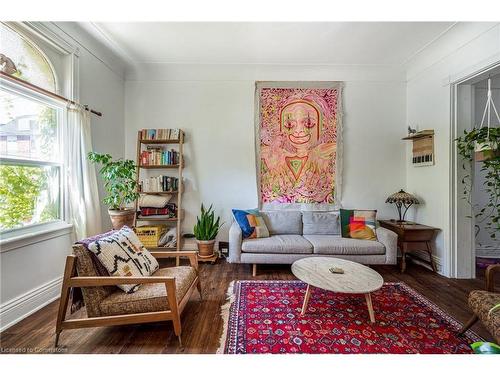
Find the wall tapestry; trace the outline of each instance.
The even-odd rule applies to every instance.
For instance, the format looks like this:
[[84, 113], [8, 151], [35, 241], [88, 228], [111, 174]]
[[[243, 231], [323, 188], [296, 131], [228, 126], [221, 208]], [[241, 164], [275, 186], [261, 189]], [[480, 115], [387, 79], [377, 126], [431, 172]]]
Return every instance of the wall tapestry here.
[[343, 84], [339, 82], [256, 82], [256, 136], [257, 176], [260, 207], [266, 209], [326, 210], [340, 207], [342, 124], [341, 101]]

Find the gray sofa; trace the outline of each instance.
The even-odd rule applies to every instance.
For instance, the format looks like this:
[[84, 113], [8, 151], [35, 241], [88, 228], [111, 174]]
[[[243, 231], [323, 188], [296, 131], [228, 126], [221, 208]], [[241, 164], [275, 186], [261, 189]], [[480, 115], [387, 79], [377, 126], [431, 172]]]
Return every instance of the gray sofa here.
[[397, 235], [393, 232], [381, 227], [376, 228], [377, 241], [341, 238], [339, 211], [328, 212], [271, 211], [261, 213], [271, 235], [267, 238], [243, 239], [241, 230], [237, 222], [233, 220], [229, 233], [229, 263], [249, 263], [254, 264], [254, 273], [256, 264], [290, 264], [299, 259], [312, 256], [331, 256], [370, 265], [381, 264], [396, 264], [397, 250]]

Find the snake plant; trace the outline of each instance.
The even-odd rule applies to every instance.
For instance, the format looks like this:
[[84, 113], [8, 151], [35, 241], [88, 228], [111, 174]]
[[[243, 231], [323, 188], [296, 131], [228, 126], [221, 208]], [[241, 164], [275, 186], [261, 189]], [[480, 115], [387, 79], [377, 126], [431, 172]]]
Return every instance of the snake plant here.
[[201, 214], [199, 218], [197, 215], [197, 222], [194, 227], [193, 231], [196, 239], [200, 241], [207, 241], [214, 240], [223, 224], [220, 224], [220, 219], [219, 215], [215, 220], [215, 213], [212, 208], [211, 204], [207, 211], [202, 203], [201, 208]]

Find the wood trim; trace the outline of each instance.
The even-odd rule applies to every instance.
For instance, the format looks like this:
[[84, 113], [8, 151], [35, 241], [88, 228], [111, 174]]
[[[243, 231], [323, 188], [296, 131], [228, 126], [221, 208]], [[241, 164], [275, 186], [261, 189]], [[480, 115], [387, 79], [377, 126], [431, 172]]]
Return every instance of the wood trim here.
[[199, 282], [199, 277], [196, 277], [193, 282], [188, 289], [186, 293], [182, 299], [178, 304], [179, 310], [179, 314], [181, 314], [185, 307], [191, 296], [191, 295]]
[[493, 264], [495, 265], [490, 265], [487, 267], [485, 275], [486, 279], [486, 290], [492, 292], [494, 292], [494, 277], [496, 272], [500, 272], [500, 264]]
[[159, 259], [173, 257], [185, 257], [189, 258], [190, 264], [190, 265], [198, 271], [198, 261], [197, 252], [195, 251], [156, 251], [151, 253], [155, 258]]
[[169, 309], [164, 311], [134, 314], [118, 315], [111, 316], [76, 319], [68, 320], [62, 322], [61, 329], [72, 329], [119, 325], [132, 324], [163, 321], [172, 319], [172, 313]]
[[73, 287], [83, 287], [106, 286], [110, 286], [124, 284], [140, 284], [163, 283], [170, 283], [175, 282], [175, 278], [171, 277], [155, 276], [129, 277], [110, 276], [99, 276], [95, 277], [71, 277], [68, 282], [68, 286]]

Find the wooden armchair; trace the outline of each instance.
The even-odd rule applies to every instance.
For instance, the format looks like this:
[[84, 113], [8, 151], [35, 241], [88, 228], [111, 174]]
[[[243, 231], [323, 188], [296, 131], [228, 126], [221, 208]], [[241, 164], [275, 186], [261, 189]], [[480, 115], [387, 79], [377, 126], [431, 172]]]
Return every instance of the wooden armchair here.
[[[200, 279], [198, 273], [198, 264], [196, 251], [185, 251], [179, 252], [173, 251], [155, 252], [151, 254], [157, 259], [180, 256], [189, 258], [190, 266], [183, 266], [163, 268], [158, 269], [152, 276], [136, 277], [120, 277], [110, 276], [104, 268], [90, 252], [81, 245], [73, 245], [73, 255], [67, 256], [62, 284], [62, 288], [56, 327], [55, 347], [58, 345], [59, 337], [62, 330], [93, 327], [145, 323], [172, 320], [175, 333], [182, 347], [180, 315], [193, 292], [197, 287], [201, 300], [202, 296]], [[75, 319], [66, 319], [69, 297], [71, 288], [81, 288], [84, 302], [87, 312], [87, 318]], [[125, 293], [115, 285], [130, 284], [141, 284], [140, 288], [134, 293]]]
[[494, 288], [494, 279], [495, 273], [500, 272], [500, 264], [495, 264], [487, 267], [485, 277], [486, 275], [486, 291], [482, 290], [474, 290], [469, 295], [468, 302], [469, 306], [473, 312], [472, 316], [469, 320], [463, 327], [459, 335], [461, 335], [474, 325], [480, 319], [498, 343], [500, 343], [500, 310], [489, 313], [492, 307], [499, 303], [500, 303], [500, 293], [495, 293]]

